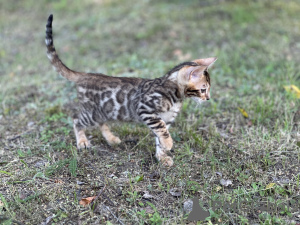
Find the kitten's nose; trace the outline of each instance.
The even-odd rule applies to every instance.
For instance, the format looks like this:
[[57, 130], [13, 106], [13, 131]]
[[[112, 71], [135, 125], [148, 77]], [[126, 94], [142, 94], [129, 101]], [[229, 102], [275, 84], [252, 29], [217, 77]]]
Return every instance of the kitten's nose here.
[[206, 100], [209, 100], [211, 98], [206, 98]]

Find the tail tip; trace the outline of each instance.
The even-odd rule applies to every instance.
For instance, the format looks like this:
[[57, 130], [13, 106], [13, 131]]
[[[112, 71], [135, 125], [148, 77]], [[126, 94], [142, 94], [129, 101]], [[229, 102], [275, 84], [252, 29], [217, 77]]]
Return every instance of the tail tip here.
[[53, 14], [50, 14], [48, 18], [48, 22], [52, 23], [53, 19]]

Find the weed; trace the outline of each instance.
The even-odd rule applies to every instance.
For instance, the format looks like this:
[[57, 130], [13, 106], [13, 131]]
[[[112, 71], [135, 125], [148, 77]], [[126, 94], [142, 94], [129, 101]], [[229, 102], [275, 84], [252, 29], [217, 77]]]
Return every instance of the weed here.
[[141, 197], [138, 193], [137, 191], [132, 192], [128, 191], [127, 193], [129, 196], [129, 197], [125, 199], [131, 204], [135, 204], [135, 203], [137, 200], [138, 199]]

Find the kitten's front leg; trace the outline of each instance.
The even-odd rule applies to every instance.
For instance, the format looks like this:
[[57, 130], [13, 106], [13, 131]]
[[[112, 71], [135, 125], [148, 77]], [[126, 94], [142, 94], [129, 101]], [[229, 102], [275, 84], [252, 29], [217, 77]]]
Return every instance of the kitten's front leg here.
[[169, 132], [166, 124], [161, 118], [154, 114], [142, 114], [141, 116], [146, 125], [153, 131], [156, 136], [156, 158], [164, 164], [164, 165], [171, 166], [173, 165], [172, 155], [170, 152], [173, 146], [173, 141]]
[[168, 151], [164, 151], [164, 150], [161, 145], [158, 137], [156, 137], [156, 155], [155, 155], [158, 160], [163, 162], [164, 165], [171, 166], [173, 165], [173, 161], [171, 152], [167, 150]]

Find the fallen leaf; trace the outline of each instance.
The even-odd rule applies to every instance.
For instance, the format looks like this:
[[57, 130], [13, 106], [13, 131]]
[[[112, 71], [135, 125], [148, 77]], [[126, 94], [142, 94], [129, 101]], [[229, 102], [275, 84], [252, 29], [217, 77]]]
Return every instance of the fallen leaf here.
[[220, 182], [221, 185], [225, 186], [232, 185], [232, 181], [230, 180], [221, 179]]
[[82, 198], [80, 202], [78, 203], [81, 205], [86, 206], [90, 204], [97, 196], [91, 196], [93, 197]]
[[248, 114], [243, 108], [237, 107], [244, 117], [247, 118], [249, 117]]
[[300, 99], [300, 90], [297, 86], [293, 85], [287, 85], [289, 86], [284, 86], [285, 90], [288, 92], [296, 95], [296, 97]]
[[63, 181], [59, 179], [55, 179], [54, 182], [57, 183], [61, 184], [64, 183]]
[[266, 189], [272, 189], [275, 185], [275, 183], [269, 183], [266, 187]]

